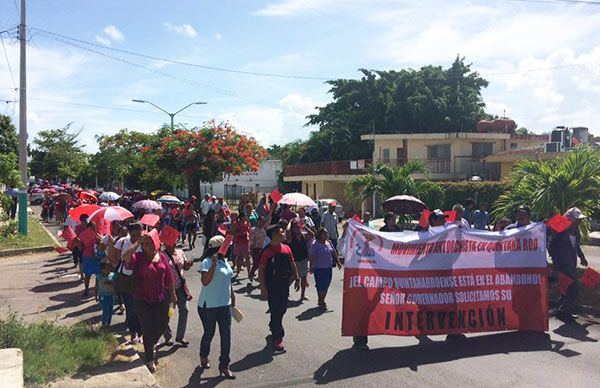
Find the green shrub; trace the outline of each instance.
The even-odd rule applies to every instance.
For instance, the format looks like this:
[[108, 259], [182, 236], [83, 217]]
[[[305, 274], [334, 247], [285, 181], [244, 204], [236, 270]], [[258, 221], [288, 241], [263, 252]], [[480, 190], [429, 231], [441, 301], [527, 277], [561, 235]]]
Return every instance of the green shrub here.
[[0, 237], [3, 238], [8, 238], [17, 234], [18, 226], [18, 225], [17, 221], [7, 221], [7, 222], [0, 224]]
[[9, 216], [11, 207], [13, 202], [11, 197], [3, 193], [0, 193], [0, 221], [7, 220]]
[[464, 204], [465, 199], [471, 198], [475, 201], [476, 206], [482, 203], [486, 203], [490, 209], [502, 193], [509, 189], [509, 184], [502, 182], [476, 182], [467, 181], [463, 182], [436, 182], [441, 186], [445, 193], [443, 210], [448, 210], [455, 204]]
[[78, 324], [68, 327], [45, 321], [33, 323], [26, 323], [12, 311], [7, 318], [0, 320], [0, 348], [19, 348], [23, 351], [24, 359], [24, 378], [27, 385], [40, 385], [75, 373], [81, 370], [90, 369], [100, 365], [106, 360], [115, 347], [116, 340], [109, 333], [95, 331], [90, 327], [83, 324]]

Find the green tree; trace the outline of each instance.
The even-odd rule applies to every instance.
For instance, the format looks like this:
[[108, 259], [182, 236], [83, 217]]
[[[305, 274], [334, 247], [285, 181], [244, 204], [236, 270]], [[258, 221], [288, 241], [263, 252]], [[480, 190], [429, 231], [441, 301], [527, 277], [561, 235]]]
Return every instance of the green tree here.
[[19, 143], [16, 129], [12, 122], [11, 117], [3, 115], [0, 115], [0, 183], [2, 183], [12, 187], [21, 187], [22, 185], [18, 168], [18, 147]]
[[16, 128], [12, 122], [11, 117], [0, 114], [0, 153], [4, 154], [11, 153], [18, 154], [18, 150], [19, 142], [17, 133]]
[[511, 188], [501, 195], [494, 206], [492, 214], [496, 218], [504, 216], [512, 216], [519, 205], [529, 205], [535, 217], [542, 219], [550, 217], [557, 213], [563, 214], [569, 208], [575, 206], [581, 209], [584, 213], [589, 215], [600, 209], [600, 154], [592, 148], [587, 146], [579, 146], [573, 151], [562, 157], [547, 161], [532, 161], [526, 160], [516, 163], [509, 177]]
[[431, 208], [438, 207], [443, 201], [444, 194], [439, 185], [426, 179], [414, 179], [413, 174], [428, 174], [428, 167], [421, 161], [417, 160], [413, 160], [400, 167], [394, 167], [380, 164], [370, 167], [368, 173], [350, 180], [346, 185], [345, 190], [345, 196], [350, 200], [358, 203], [365, 200], [374, 193], [378, 193], [387, 198], [398, 195], [411, 195], [420, 199]]
[[17, 157], [15, 153], [0, 153], [0, 182], [8, 186], [18, 188], [22, 186], [20, 174], [18, 170], [15, 166], [17, 165]]
[[70, 124], [64, 128], [45, 130], [38, 133], [33, 141], [34, 147], [31, 151], [31, 156], [30, 167], [32, 175], [41, 178], [58, 180], [67, 178], [74, 179], [78, 178], [82, 172], [86, 169], [88, 161], [86, 154], [81, 148], [78, 139], [79, 133], [70, 133]]
[[522, 135], [528, 135], [529, 133], [528, 129], [525, 127], [519, 127], [516, 131], [517, 134]]

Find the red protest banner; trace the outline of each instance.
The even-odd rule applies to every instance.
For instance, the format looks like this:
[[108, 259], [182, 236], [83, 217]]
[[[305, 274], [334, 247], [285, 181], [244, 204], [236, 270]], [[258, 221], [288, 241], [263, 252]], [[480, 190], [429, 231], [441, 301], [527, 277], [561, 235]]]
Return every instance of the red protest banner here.
[[425, 229], [427, 229], [429, 226], [429, 216], [431, 213], [429, 210], [425, 209], [424, 211], [423, 209], [419, 222], [419, 226], [420, 226]]
[[[369, 229], [357, 223], [350, 223], [347, 230], [348, 239], [344, 247], [345, 266], [342, 323], [342, 336], [376, 335], [380, 334], [409, 336], [414, 335], [432, 335], [511, 330], [548, 331], [548, 320], [545, 225], [538, 223], [528, 230], [509, 230], [500, 239], [491, 232], [472, 231], [464, 228], [434, 230], [429, 234], [399, 233], [390, 235]], [[502, 260], [498, 260], [498, 254], [502, 254]]]
[[552, 229], [558, 233], [560, 233], [568, 229], [571, 225], [571, 221], [570, 221], [565, 217], [559, 214], [556, 214], [547, 221], [547, 226]]
[[62, 231], [61, 237], [66, 241], [69, 242], [76, 237], [76, 236], [72, 228], [68, 226]]
[[229, 248], [233, 242], [234, 235], [230, 234], [225, 239], [218, 252], [220, 254], [224, 256], [226, 255], [229, 249]]
[[591, 288], [594, 288], [600, 281], [600, 273], [593, 269], [588, 267], [585, 271], [583, 276], [581, 280], [582, 284], [583, 284]]
[[158, 223], [160, 219], [160, 215], [150, 214], [146, 214], [140, 219], [140, 223], [151, 227], [155, 227], [157, 223]]
[[159, 235], [160, 241], [162, 241], [165, 245], [170, 246], [175, 246], [180, 236], [180, 232], [176, 229], [168, 225], [165, 225], [162, 229]]
[[283, 196], [279, 191], [278, 189], [274, 189], [269, 195], [271, 199], [274, 203], [277, 203], [281, 200]]

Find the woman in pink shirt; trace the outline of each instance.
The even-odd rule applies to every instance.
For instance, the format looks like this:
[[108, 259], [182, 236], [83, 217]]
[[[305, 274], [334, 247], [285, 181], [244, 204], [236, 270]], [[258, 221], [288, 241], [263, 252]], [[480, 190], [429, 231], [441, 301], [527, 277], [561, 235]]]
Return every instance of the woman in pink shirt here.
[[[123, 259], [126, 268], [132, 269], [137, 280], [136, 288], [133, 295], [135, 311], [142, 326], [146, 366], [153, 373], [156, 369], [157, 358], [154, 351], [155, 346], [167, 327], [169, 321], [168, 312], [170, 303], [176, 304], [176, 298], [174, 286], [174, 276], [167, 255], [160, 250], [160, 242], [157, 229], [153, 229], [149, 234], [145, 235], [127, 249], [123, 255]], [[135, 252], [140, 245], [143, 252]]]
[[249, 247], [250, 223], [246, 215], [243, 211], [240, 211], [237, 220], [233, 223], [234, 243], [234, 253], [236, 257], [236, 276], [240, 275], [242, 265], [245, 265], [248, 271], [248, 279], [251, 279], [250, 253]]

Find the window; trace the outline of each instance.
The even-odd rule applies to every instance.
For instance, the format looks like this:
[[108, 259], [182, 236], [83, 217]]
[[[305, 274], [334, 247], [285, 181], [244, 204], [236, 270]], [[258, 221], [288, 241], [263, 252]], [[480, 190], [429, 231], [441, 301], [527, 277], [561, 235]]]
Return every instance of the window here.
[[430, 159], [450, 159], [450, 144], [441, 144], [439, 145], [435, 145], [427, 146], [427, 158]]
[[517, 148], [518, 147], [518, 143], [511, 143], [510, 146], [511, 149]]
[[385, 148], [383, 149], [382, 150], [382, 157], [383, 163], [389, 163], [391, 158], [390, 155], [390, 149]]
[[472, 157], [477, 159], [485, 157], [491, 155], [493, 152], [493, 143], [472, 143]]

